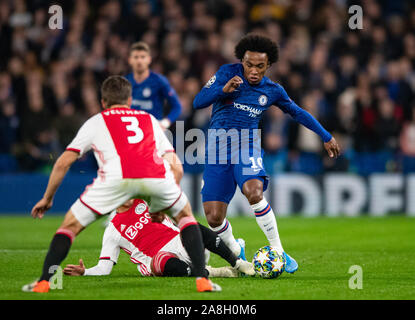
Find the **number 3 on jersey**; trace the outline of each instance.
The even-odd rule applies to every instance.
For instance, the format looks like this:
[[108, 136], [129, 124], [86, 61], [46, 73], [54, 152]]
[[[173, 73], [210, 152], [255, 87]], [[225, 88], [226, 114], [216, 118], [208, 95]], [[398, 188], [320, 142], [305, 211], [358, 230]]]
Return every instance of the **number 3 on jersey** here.
[[126, 127], [127, 130], [132, 132], [136, 134], [132, 136], [128, 136], [128, 141], [130, 144], [134, 144], [138, 143], [143, 140], [144, 136], [144, 135], [143, 131], [139, 128], [139, 123], [136, 117], [121, 117], [121, 121], [129, 123]]

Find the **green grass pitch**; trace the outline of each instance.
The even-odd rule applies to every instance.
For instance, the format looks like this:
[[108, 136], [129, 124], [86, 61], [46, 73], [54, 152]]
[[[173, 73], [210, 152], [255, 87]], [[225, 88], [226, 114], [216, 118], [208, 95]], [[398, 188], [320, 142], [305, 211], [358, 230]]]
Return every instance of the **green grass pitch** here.
[[[0, 299], [167, 299], [204, 299], [233, 300], [246, 299], [415, 299], [415, 220], [407, 217], [371, 218], [366, 217], [356, 218], [278, 218], [279, 231], [286, 251], [299, 262], [299, 270], [293, 275], [284, 273], [277, 279], [244, 278], [216, 279], [223, 289], [221, 293], [196, 293], [194, 279], [190, 278], [160, 278], [139, 276], [136, 266], [129, 261], [129, 257], [122, 251], [118, 263], [109, 277], [63, 277], [63, 290], [54, 290], [47, 294], [21, 293], [21, 286], [34, 280], [40, 273], [44, 257], [52, 236], [62, 220], [62, 216], [46, 215], [43, 220], [35, 220], [27, 216], [0, 216]], [[77, 237], [68, 256], [62, 265], [69, 263], [77, 263], [82, 257], [87, 267], [95, 265], [99, 256], [103, 231], [101, 220], [90, 226]], [[241, 236], [246, 240], [248, 257], [252, 257], [257, 248], [267, 244], [265, 237], [253, 218], [230, 218], [236, 238]], [[349, 289], [349, 279], [354, 275], [347, 272], [352, 265], [361, 265], [363, 272], [363, 289]], [[218, 257], [212, 254], [211, 265], [220, 266], [227, 264]]]

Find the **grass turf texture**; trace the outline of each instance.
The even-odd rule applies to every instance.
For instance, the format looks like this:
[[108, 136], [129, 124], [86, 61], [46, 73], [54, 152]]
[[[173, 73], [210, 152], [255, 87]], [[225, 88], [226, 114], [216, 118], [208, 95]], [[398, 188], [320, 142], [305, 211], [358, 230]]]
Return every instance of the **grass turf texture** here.
[[[168, 299], [217, 299], [221, 300], [258, 299], [415, 299], [415, 231], [415, 220], [404, 217], [374, 218], [302, 218], [298, 217], [278, 219], [279, 230], [286, 251], [296, 259], [299, 264], [299, 270], [293, 275], [284, 273], [277, 279], [246, 278], [216, 279], [223, 289], [222, 293], [196, 293], [194, 278], [160, 278], [139, 276], [136, 266], [129, 261], [129, 257], [122, 251], [118, 262], [110, 276], [100, 277], [63, 277], [63, 290], [54, 290], [47, 294], [22, 293], [21, 287], [39, 276], [45, 255], [52, 236], [62, 220], [62, 216], [48, 215], [42, 220], [34, 220], [30, 217], [18, 216], [0, 216], [0, 299]], [[100, 220], [91, 225], [79, 235], [62, 265], [75, 264], [82, 258], [87, 267], [94, 266], [98, 261], [104, 229]], [[268, 242], [253, 218], [230, 218], [235, 236], [245, 238], [247, 246], [247, 257], [251, 258], [256, 250]], [[349, 289], [349, 280], [352, 275], [347, 272], [352, 265], [360, 265], [363, 270], [363, 289]], [[210, 264], [214, 266], [227, 265], [220, 258], [212, 254]], [[205, 223], [204, 217], [200, 222]]]

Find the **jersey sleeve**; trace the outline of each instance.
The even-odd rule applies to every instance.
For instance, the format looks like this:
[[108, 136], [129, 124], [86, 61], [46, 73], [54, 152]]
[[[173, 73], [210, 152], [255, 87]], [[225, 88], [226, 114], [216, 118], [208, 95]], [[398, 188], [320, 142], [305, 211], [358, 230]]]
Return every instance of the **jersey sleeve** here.
[[152, 276], [151, 269], [150, 263], [138, 263], [137, 266], [138, 271], [139, 271], [142, 276]]
[[96, 266], [86, 269], [83, 275], [86, 276], [103, 276], [108, 275], [111, 273], [113, 266], [113, 262], [108, 260], [100, 260]]
[[175, 152], [175, 151], [172, 145], [163, 131], [163, 130], [157, 120], [154, 116], [150, 115], [152, 122], [153, 127], [154, 137], [156, 144], [156, 148], [159, 155], [159, 156], [163, 156], [166, 153], [171, 152]]
[[92, 141], [97, 130], [95, 123], [97, 118], [94, 116], [85, 122], [79, 130], [74, 138], [71, 143], [67, 146], [66, 150], [78, 152], [80, 157], [81, 156], [90, 150], [92, 145]]
[[288, 95], [285, 90], [282, 86], [277, 84], [277, 88], [275, 94], [275, 98], [272, 104], [279, 107], [282, 111], [291, 115], [293, 119], [300, 123], [320, 136], [321, 139], [325, 142], [329, 142], [332, 138], [331, 134], [326, 130], [324, 128], [310, 113], [303, 109], [298, 106]]
[[229, 93], [222, 92], [225, 85], [234, 75], [230, 75], [227, 70], [227, 66], [225, 65], [220, 68], [212, 78], [206, 83], [202, 89], [196, 96], [194, 99], [193, 104], [194, 109], [199, 109], [204, 108], [209, 106], [219, 99], [229, 95]]
[[115, 264], [117, 263], [120, 251], [120, 245], [121, 235], [114, 226], [110, 221], [104, 233], [102, 247], [99, 260], [110, 260]]

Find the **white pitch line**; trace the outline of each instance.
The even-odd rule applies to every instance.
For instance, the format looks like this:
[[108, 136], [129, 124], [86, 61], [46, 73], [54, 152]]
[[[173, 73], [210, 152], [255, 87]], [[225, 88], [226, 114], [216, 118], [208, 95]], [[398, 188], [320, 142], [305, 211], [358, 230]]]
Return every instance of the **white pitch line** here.
[[[0, 253], [19, 253], [36, 252], [45, 252], [48, 250], [46, 249], [0, 249]], [[74, 250], [70, 250], [70, 252], [82, 252], [90, 250], [88, 249], [72, 249]]]

